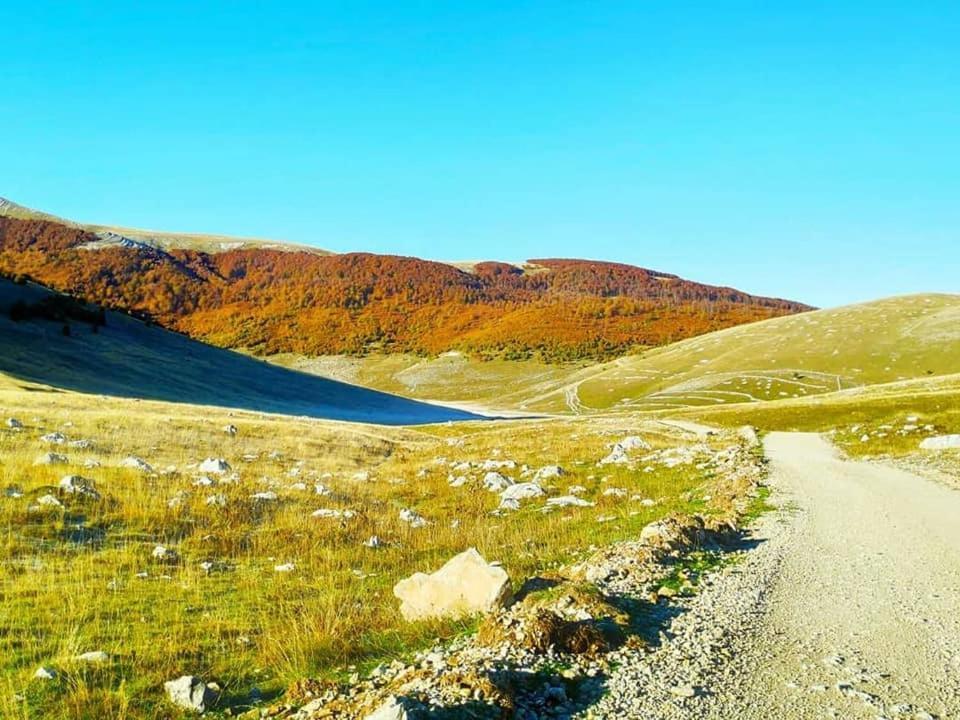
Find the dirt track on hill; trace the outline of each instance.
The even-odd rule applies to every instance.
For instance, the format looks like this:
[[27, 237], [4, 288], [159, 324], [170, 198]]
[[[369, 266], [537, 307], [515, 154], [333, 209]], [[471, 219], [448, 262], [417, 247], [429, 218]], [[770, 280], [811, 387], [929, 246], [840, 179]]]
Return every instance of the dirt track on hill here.
[[761, 601], [754, 628], [736, 639], [737, 651], [706, 700], [703, 716], [718, 718], [807, 718], [960, 717], [960, 493], [910, 473], [874, 464], [842, 460], [825, 440], [813, 434], [775, 433], [766, 438], [766, 451], [772, 462], [771, 485], [796, 511], [789, 513], [777, 569]]

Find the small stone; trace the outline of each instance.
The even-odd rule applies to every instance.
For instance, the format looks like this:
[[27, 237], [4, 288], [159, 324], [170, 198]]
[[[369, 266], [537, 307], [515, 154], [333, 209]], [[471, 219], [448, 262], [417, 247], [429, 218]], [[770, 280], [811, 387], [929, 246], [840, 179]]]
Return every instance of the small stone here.
[[181, 708], [199, 713], [203, 713], [212, 705], [216, 698], [215, 692], [198, 677], [185, 675], [177, 679], [165, 683], [164, 687], [171, 702]]
[[56, 670], [47, 666], [40, 666], [33, 675], [34, 678], [40, 680], [54, 680], [59, 676]]
[[108, 662], [110, 659], [110, 655], [103, 651], [89, 651], [76, 656], [75, 660], [82, 662], [99, 664]]

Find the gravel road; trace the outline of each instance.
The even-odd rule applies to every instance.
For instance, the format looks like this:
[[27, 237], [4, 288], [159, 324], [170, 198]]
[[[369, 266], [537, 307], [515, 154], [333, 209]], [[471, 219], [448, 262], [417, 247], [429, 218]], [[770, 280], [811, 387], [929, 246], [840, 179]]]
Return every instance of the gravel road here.
[[652, 653], [625, 655], [607, 682], [607, 695], [584, 715], [594, 717], [737, 720], [828, 718], [872, 719], [885, 718], [960, 718], [960, 493], [908, 472], [876, 464], [844, 461], [826, 441], [814, 434], [774, 433], [764, 443], [772, 461], [770, 483], [781, 509], [762, 518], [753, 539], [758, 545], [727, 571], [716, 576], [696, 597], [681, 602], [678, 615], [664, 628], [664, 640]]

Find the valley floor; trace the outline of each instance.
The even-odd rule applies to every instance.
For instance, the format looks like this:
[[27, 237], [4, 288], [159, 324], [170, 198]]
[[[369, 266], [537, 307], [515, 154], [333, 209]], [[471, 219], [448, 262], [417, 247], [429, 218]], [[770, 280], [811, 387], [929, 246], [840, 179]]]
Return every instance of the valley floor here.
[[[960, 716], [960, 558], [955, 550], [960, 542], [960, 495], [955, 490], [889, 466], [843, 460], [819, 434], [772, 433], [765, 448], [773, 464], [769, 480], [781, 509], [760, 521], [753, 539], [758, 544], [730, 571], [719, 576], [696, 597], [681, 602], [682, 610], [667, 632], [668, 640], [653, 653], [624, 662], [608, 683], [608, 696], [589, 712], [590, 717], [719, 718], [724, 720], [772, 718], [950, 718]], [[676, 687], [696, 689], [693, 697], [676, 697]]]

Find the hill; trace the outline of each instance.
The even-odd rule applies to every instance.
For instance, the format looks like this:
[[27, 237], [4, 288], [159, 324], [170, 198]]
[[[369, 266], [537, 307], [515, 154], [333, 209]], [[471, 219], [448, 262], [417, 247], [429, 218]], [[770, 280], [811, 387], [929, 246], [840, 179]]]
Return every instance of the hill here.
[[558, 386], [524, 400], [532, 407], [561, 407], [574, 398], [579, 407], [599, 409], [621, 406], [652, 410], [798, 398], [846, 389], [954, 373], [960, 365], [960, 295], [929, 294], [898, 297], [808, 313], [720, 331], [583, 370], [567, 376]]
[[532, 360], [480, 362], [455, 352], [431, 359], [400, 355], [371, 355], [364, 358], [277, 356], [271, 360], [286, 366], [422, 399], [461, 400], [541, 412], [588, 411], [613, 409], [668, 410], [761, 401], [800, 399], [838, 391], [950, 374], [960, 366], [960, 295], [931, 294], [900, 297], [764, 321], [727, 329], [600, 364], [552, 365]]
[[0, 278], [0, 377], [99, 395], [188, 403], [330, 419], [394, 425], [473, 419], [477, 416], [285, 369], [233, 352], [209, 346], [116, 312], [103, 313], [33, 284], [19, 285]]
[[188, 246], [164, 241], [169, 237], [132, 230], [113, 235], [41, 214], [32, 214], [9, 202], [0, 208], [0, 251], [0, 272], [26, 275], [47, 286], [114, 308], [140, 312], [162, 325], [221, 346], [247, 349], [259, 354], [290, 352], [304, 355], [386, 353], [436, 355], [453, 349], [480, 356], [519, 359], [536, 357], [550, 361], [612, 357], [639, 348], [657, 346], [713, 330], [810, 309], [800, 303], [753, 296], [731, 288], [708, 286], [668, 274], [616, 263], [563, 259], [540, 259], [518, 266], [495, 262], [471, 263], [466, 270], [453, 265], [406, 257], [353, 253], [333, 255], [291, 247], [226, 241]]

